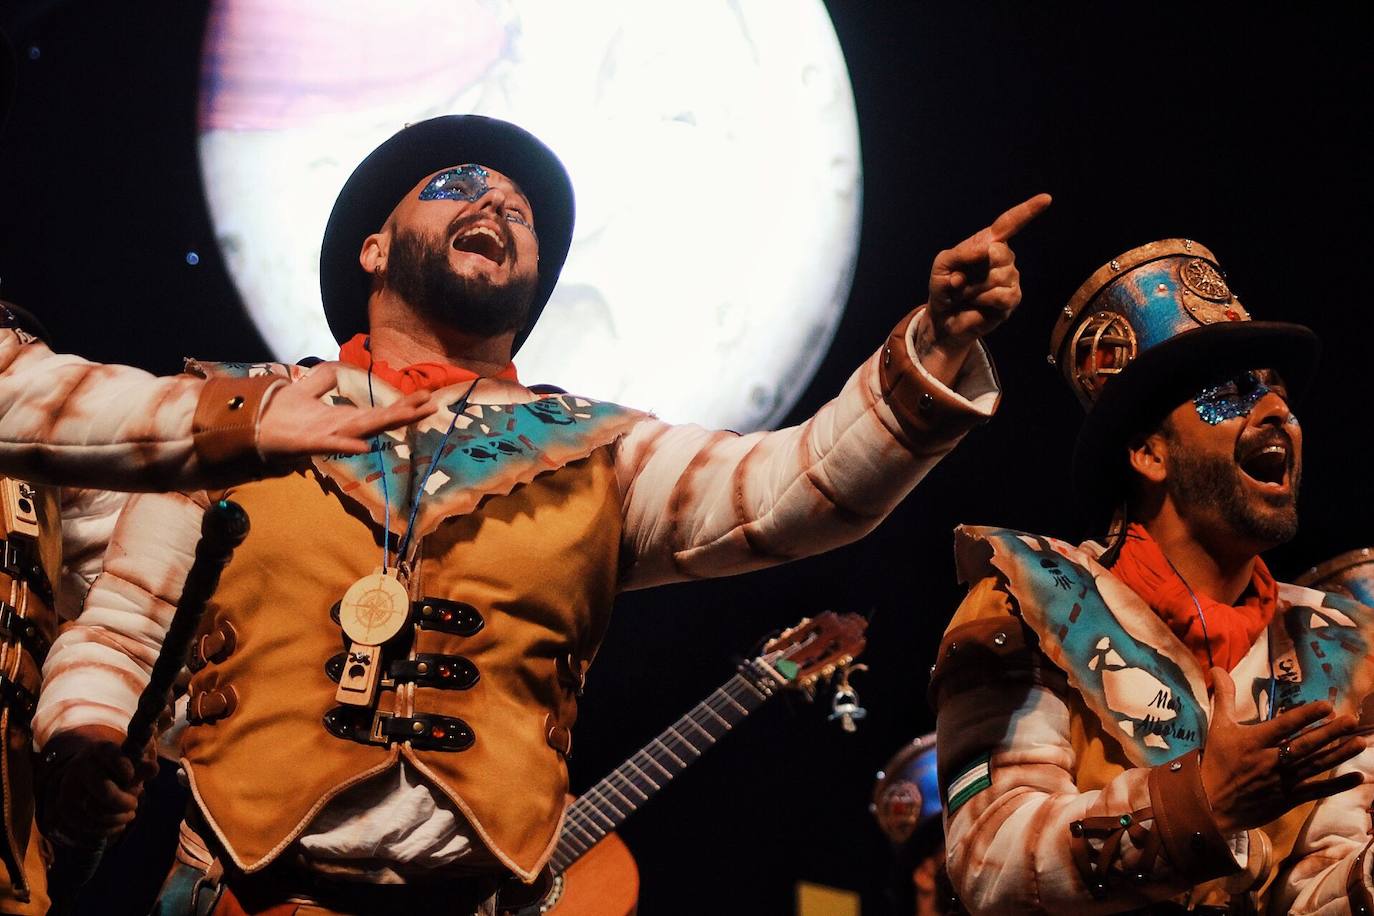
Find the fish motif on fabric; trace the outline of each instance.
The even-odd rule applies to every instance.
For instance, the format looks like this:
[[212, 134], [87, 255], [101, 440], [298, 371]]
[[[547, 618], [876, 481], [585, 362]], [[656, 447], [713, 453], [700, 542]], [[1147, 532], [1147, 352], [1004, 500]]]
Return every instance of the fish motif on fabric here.
[[[1142, 598], [1109, 573], [1087, 550], [1053, 539], [1003, 529], [962, 527], [956, 532], [956, 554], [964, 580], [994, 576], [1015, 600], [1023, 620], [1034, 631], [1047, 658], [1068, 676], [1068, 681], [1136, 765], [1152, 766], [1168, 761], [1204, 743], [1211, 705], [1199, 665]], [[1268, 634], [1274, 649], [1275, 698], [1270, 699], [1268, 677], [1251, 685], [1257, 708], [1264, 717], [1275, 700], [1278, 712], [1313, 700], [1330, 700], [1339, 713], [1350, 712], [1374, 725], [1374, 708], [1365, 710], [1374, 691], [1373, 610], [1342, 596], [1280, 583], [1278, 615]]]
[[[1210, 703], [1198, 666], [1171, 656], [1165, 647], [1177, 639], [1142, 601], [1085, 552], [1062, 541], [1000, 529], [961, 527], [955, 537], [961, 577], [969, 581], [995, 575], [1018, 605], [1022, 619], [1033, 629], [1047, 658], [1064, 673], [1109, 734], [1116, 738], [1132, 762], [1139, 766], [1157, 766], [1201, 745], [1206, 735]], [[1113, 607], [1130, 609], [1127, 614], [1114, 613]]]
[[[384, 524], [389, 510], [392, 534], [400, 534], [418, 496], [420, 508], [415, 520], [415, 537], [423, 537], [446, 518], [468, 513], [485, 497], [509, 494], [518, 485], [585, 457], [616, 440], [649, 414], [616, 405], [567, 394], [546, 395], [522, 403], [460, 403], [470, 383], [460, 383], [435, 392], [439, 407], [433, 415], [409, 427], [380, 434], [372, 451], [361, 455], [333, 455], [314, 458], [314, 469], [331, 480], [342, 494], [363, 506], [378, 525]], [[336, 387], [322, 398], [336, 404], [385, 406], [404, 396], [374, 376], [369, 396], [367, 371], [339, 364]], [[274, 374], [297, 379], [307, 371], [303, 367], [264, 363], [188, 363], [188, 369], [199, 374], [243, 376]], [[451, 423], [453, 427], [441, 455], [435, 455]], [[426, 472], [433, 461], [437, 464], [426, 479]], [[424, 480], [423, 497], [415, 492]]]

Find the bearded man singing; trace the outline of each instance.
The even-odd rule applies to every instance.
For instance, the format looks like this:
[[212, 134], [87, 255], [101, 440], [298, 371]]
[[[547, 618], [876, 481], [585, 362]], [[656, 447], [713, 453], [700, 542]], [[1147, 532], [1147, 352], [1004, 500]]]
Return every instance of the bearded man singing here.
[[1074, 294], [1055, 327], [1051, 355], [1088, 411], [1075, 452], [1074, 486], [1103, 521], [1115, 517], [1108, 543], [1081, 545], [1003, 529], [963, 527], [956, 533], [958, 570], [971, 589], [945, 634], [930, 690], [937, 704], [940, 784], [946, 806], [949, 871], [964, 906], [974, 913], [1084, 912], [1367, 913], [1371, 910], [1369, 836], [1374, 761], [1357, 718], [1374, 687], [1374, 611], [1343, 596], [1276, 582], [1259, 555], [1297, 532], [1296, 500], [1302, 465], [1302, 431], [1293, 410], [1316, 365], [1317, 338], [1300, 325], [1251, 321], [1206, 247], [1177, 238], [1134, 248], [1100, 268]]
[[[1005, 319], [1021, 296], [1007, 239], [1050, 202], [1035, 197], [935, 260], [929, 305], [911, 313], [832, 401], [800, 427], [748, 436], [666, 424], [636, 410], [520, 383], [510, 361], [551, 294], [573, 236], [573, 193], [563, 166], [542, 143], [515, 125], [475, 116], [452, 116], [408, 126], [372, 153], [346, 182], [327, 226], [321, 258], [322, 299], [341, 348], [333, 401], [390, 404], [417, 387], [433, 389], [434, 416], [382, 441], [371, 455], [319, 458], [309, 471], [232, 490], [253, 521], [208, 610], [189, 688], [188, 728], [178, 749], [195, 801], [159, 913], [289, 913], [304, 901], [321, 913], [488, 912], [501, 879], [534, 880], [554, 849], [563, 808], [578, 695], [619, 590], [751, 570], [829, 549], [870, 531], [967, 430], [991, 414], [999, 394], [979, 338]], [[52, 647], [34, 733], [45, 751], [50, 821], [64, 835], [110, 832], [132, 817], [137, 773], [115, 751], [191, 560], [190, 547], [210, 493], [137, 497], [120, 520], [106, 564], [80, 619]], [[244, 371], [242, 366], [205, 366], [206, 375]], [[260, 367], [293, 378], [295, 367]]]

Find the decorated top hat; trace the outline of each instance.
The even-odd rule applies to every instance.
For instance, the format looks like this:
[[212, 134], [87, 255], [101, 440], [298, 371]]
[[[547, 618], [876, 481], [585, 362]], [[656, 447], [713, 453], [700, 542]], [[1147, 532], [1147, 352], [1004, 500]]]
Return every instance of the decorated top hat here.
[[1324, 591], [1341, 593], [1369, 606], [1374, 606], [1374, 548], [1364, 547], [1345, 552], [1313, 567], [1296, 579], [1296, 584]]
[[1231, 291], [1213, 253], [1199, 243], [1186, 239], [1165, 239], [1131, 249], [1099, 268], [1080, 286], [1063, 309], [1052, 334], [1050, 362], [1058, 367], [1088, 413], [1076, 443], [1073, 465], [1073, 483], [1094, 524], [1105, 523], [1125, 495], [1127, 469], [1126, 448], [1132, 437], [1154, 430], [1169, 412], [1205, 387], [1251, 369], [1277, 369], [1286, 385], [1290, 404], [1299, 400], [1311, 381], [1319, 354], [1319, 341], [1311, 329], [1292, 323], [1255, 321]]
[[373, 279], [359, 264], [359, 254], [366, 237], [380, 230], [396, 205], [422, 179], [446, 167], [477, 163], [505, 174], [517, 184], [530, 202], [539, 241], [539, 277], [527, 324], [515, 337], [513, 349], [518, 349], [529, 334], [555, 286], [571, 244], [574, 219], [574, 196], [569, 176], [557, 156], [532, 134], [509, 122], [477, 115], [448, 115], [409, 125], [389, 138], [361, 162], [343, 186], [327, 222], [321, 248], [320, 277], [323, 304], [331, 331], [340, 343], [368, 329], [367, 305]]

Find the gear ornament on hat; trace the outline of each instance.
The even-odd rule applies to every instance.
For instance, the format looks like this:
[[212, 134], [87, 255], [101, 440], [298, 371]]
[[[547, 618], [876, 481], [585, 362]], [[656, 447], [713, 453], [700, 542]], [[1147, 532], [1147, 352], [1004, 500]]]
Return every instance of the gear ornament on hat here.
[[1195, 258], [1183, 263], [1178, 275], [1184, 288], [1180, 300], [1189, 314], [1201, 324], [1211, 324], [1223, 321], [1240, 321], [1249, 320], [1249, 314], [1234, 296], [1217, 268], [1204, 259]]

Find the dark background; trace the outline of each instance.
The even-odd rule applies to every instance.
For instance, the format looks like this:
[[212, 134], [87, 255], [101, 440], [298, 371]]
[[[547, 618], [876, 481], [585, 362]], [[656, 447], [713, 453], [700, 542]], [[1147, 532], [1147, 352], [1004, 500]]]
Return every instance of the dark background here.
[[[572, 759], [574, 790], [589, 786], [730, 675], [734, 656], [748, 655], [762, 635], [827, 608], [872, 613], [867, 671], [854, 681], [871, 713], [855, 736], [824, 720], [828, 709], [785, 699], [767, 706], [630, 821], [621, 833], [639, 859], [643, 913], [791, 913], [795, 882], [808, 879], [863, 892], [865, 912], [880, 913], [889, 852], [866, 810], [875, 770], [906, 740], [934, 726], [923, 692], [937, 638], [961, 595], [951, 568], [951, 528], [959, 522], [994, 523], [1076, 538], [1083, 535], [1066, 472], [1080, 411], [1044, 355], [1055, 314], [1086, 274], [1125, 248], [1164, 236], [1194, 237], [1216, 251], [1235, 289], [1255, 317], [1301, 321], [1319, 331], [1327, 350], [1315, 393], [1301, 409], [1307, 443], [1303, 533], [1268, 559], [1283, 578], [1335, 553], [1372, 542], [1367, 448], [1371, 189], [1369, 127], [1374, 78], [1367, 17], [1360, 6], [1206, 7], [1200, 4], [933, 4], [832, 0], [828, 6], [849, 64], [861, 127], [865, 186], [863, 232], [854, 291], [830, 352], [788, 422], [800, 421], [832, 395], [906, 310], [922, 301], [931, 257], [1033, 192], [1051, 191], [1055, 206], [1015, 242], [1026, 298], [1014, 320], [990, 340], [1006, 393], [998, 417], [967, 440], [870, 538], [826, 556], [755, 575], [625, 594], [590, 681]], [[0, 147], [0, 294], [41, 314], [64, 350], [171, 373], [183, 355], [251, 359], [269, 355], [239, 306], [215, 247], [198, 181], [194, 116], [202, 5], [184, 0], [115, 4], [84, 0], [5, 6], [1, 21], [20, 51], [20, 96]], [[135, 880], [128, 854], [106, 888]], [[91, 911], [124, 912], [107, 896]], [[745, 231], [767, 231], [740, 214]]]

